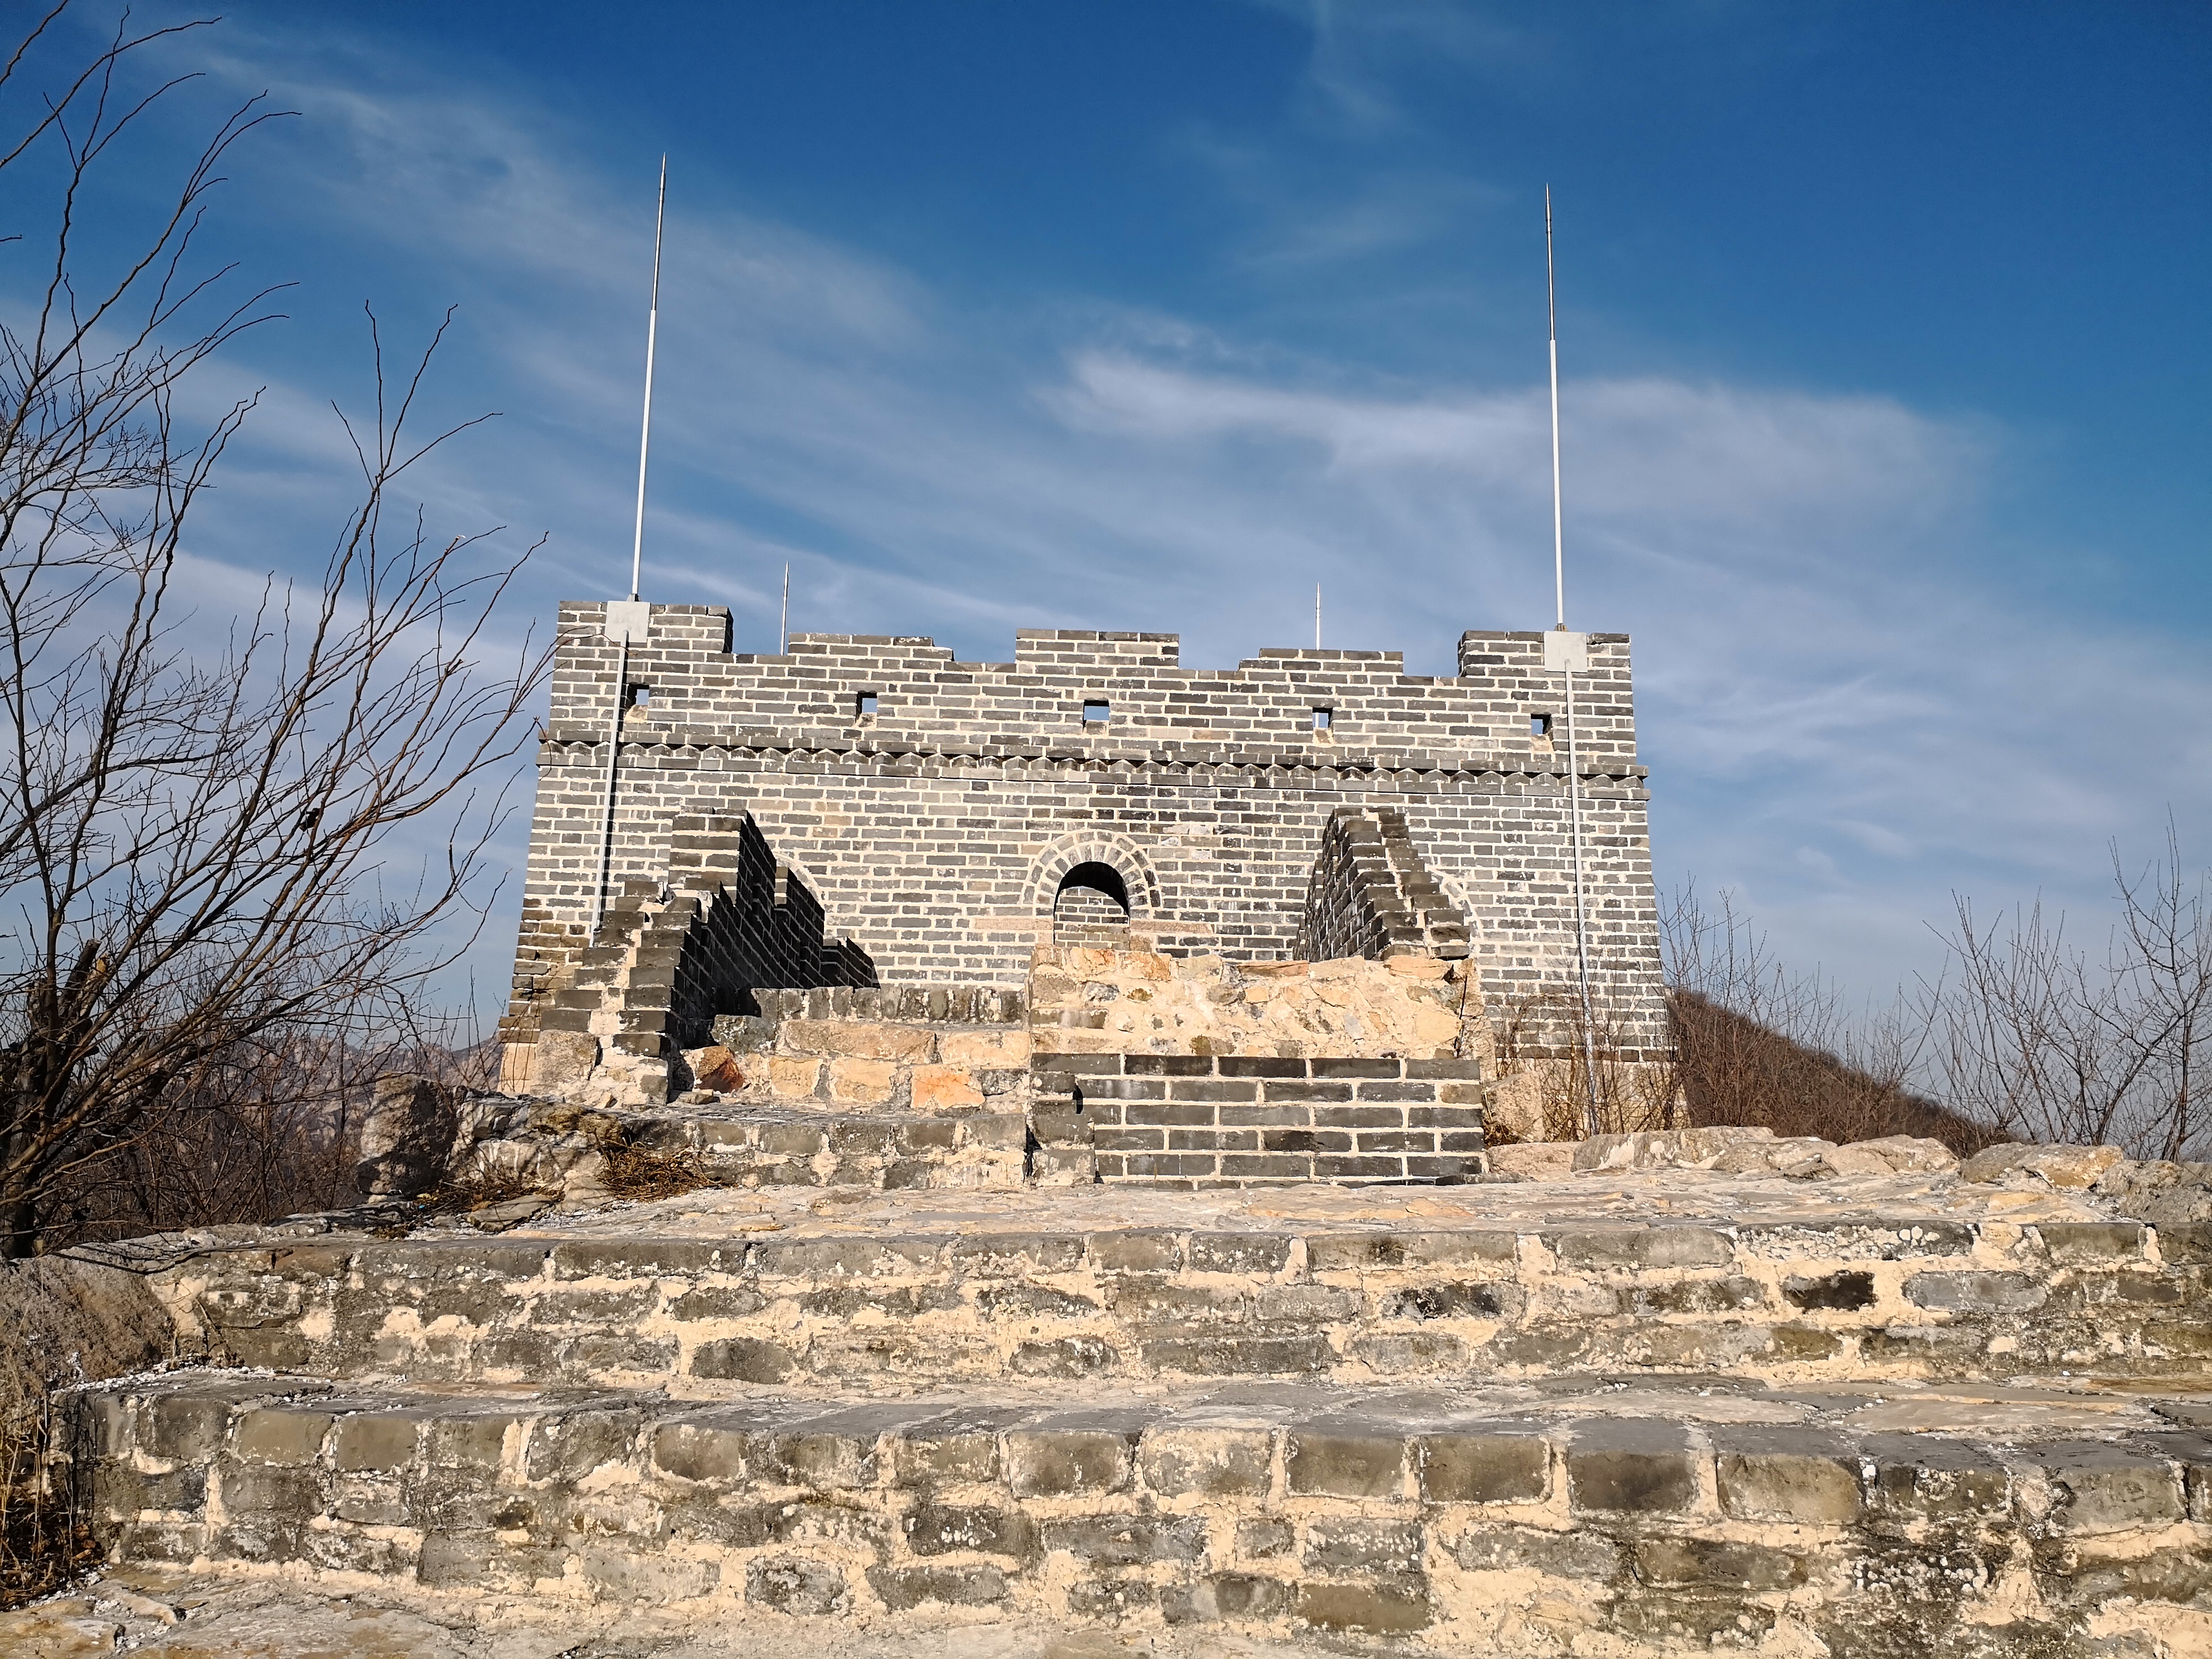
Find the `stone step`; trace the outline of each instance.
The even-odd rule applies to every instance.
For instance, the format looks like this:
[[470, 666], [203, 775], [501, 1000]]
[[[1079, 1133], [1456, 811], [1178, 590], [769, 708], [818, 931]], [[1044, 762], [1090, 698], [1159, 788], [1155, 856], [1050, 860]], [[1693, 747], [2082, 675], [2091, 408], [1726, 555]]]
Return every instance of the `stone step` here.
[[2180, 1653], [2212, 1591], [2212, 1443], [2203, 1406], [2033, 1389], [1794, 1392], [1580, 1378], [1546, 1387], [1390, 1391], [1218, 1385], [1158, 1395], [1010, 1389], [887, 1401], [865, 1392], [700, 1403], [634, 1392], [382, 1390], [293, 1378], [186, 1373], [100, 1387], [78, 1395], [82, 1455], [97, 1531], [115, 1559], [362, 1582], [689, 1609], [717, 1624], [761, 1615], [856, 1621], [914, 1613], [1419, 1638], [1421, 1647], [1484, 1653], [1759, 1651], [1876, 1657]]
[[[1087, 1223], [1105, 1202], [1182, 1202], [1171, 1194], [854, 1194], [854, 1206], [763, 1188], [757, 1194], [698, 1193], [694, 1231], [664, 1233], [642, 1212], [600, 1230], [283, 1239], [206, 1253], [154, 1276], [156, 1288], [214, 1359], [339, 1377], [717, 1389], [802, 1379], [897, 1389], [1042, 1375], [1109, 1382], [1233, 1376], [1344, 1381], [1513, 1379], [1595, 1369], [1851, 1383], [2048, 1374], [2157, 1377], [2203, 1371], [2212, 1340], [2212, 1226], [1854, 1217], [1711, 1223], [1490, 1222], [1430, 1227], [1300, 1215], [1293, 1197], [1239, 1230]], [[994, 1220], [993, 1205], [1025, 1204], [1019, 1229]]]
[[641, 1144], [665, 1152], [694, 1153], [722, 1184], [738, 1188], [835, 1186], [891, 1190], [916, 1189], [1009, 1190], [1022, 1188], [1026, 1176], [1027, 1115], [1023, 1112], [976, 1112], [956, 1115], [856, 1114], [748, 1107], [740, 1115], [700, 1111], [664, 1116], [641, 1138]]
[[[659, 1155], [695, 1160], [710, 1185], [729, 1188], [857, 1188], [881, 1190], [1020, 1188], [1027, 1178], [1028, 1115], [1020, 1110], [934, 1115], [777, 1107], [708, 1098], [665, 1108], [597, 1115], [606, 1126], [618, 1127], [628, 1145]], [[602, 1180], [603, 1151], [592, 1134], [576, 1126], [574, 1110], [540, 1101], [479, 1101], [479, 1124], [461, 1170], [466, 1180], [566, 1190], [584, 1165], [594, 1183]]]

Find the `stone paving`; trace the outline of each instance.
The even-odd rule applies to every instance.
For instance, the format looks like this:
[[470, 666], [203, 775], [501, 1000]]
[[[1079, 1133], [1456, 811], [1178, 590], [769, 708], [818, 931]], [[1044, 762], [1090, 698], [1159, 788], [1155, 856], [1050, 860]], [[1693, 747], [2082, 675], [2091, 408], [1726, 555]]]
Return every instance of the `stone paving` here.
[[385, 1583], [335, 1592], [278, 1573], [206, 1575], [168, 1568], [122, 1568], [20, 1613], [0, 1613], [0, 1653], [57, 1659], [123, 1652], [149, 1659], [1318, 1659], [1367, 1646], [1340, 1638], [1251, 1638], [1219, 1632], [1107, 1632], [979, 1620], [972, 1615], [915, 1616], [828, 1627], [817, 1620], [702, 1626], [696, 1617], [631, 1608], [548, 1607], [542, 1599], [463, 1592], [441, 1594]]
[[[101, 1518], [130, 1573], [179, 1568], [209, 1604], [144, 1650], [539, 1656], [716, 1653], [991, 1656], [1421, 1651], [1623, 1659], [1729, 1650], [1808, 1659], [2166, 1659], [2212, 1650], [2212, 1227], [2144, 1224], [2096, 1186], [2109, 1155], [1990, 1160], [1984, 1181], [1782, 1147], [1750, 1175], [1682, 1168], [1571, 1170], [1565, 1148], [1500, 1148], [1529, 1177], [1419, 1188], [707, 1189], [656, 1203], [445, 1220], [392, 1238], [302, 1221], [252, 1236], [146, 1243], [142, 1267], [214, 1367], [121, 1381], [84, 1396]], [[1634, 1139], [1582, 1149], [1586, 1164], [1682, 1148]]]

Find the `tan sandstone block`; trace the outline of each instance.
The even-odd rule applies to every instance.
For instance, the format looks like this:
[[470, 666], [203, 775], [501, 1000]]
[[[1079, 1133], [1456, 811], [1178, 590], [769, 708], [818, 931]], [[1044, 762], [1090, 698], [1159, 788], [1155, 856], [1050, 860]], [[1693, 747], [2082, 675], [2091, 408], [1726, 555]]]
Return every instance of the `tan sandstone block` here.
[[777, 1056], [770, 1058], [768, 1064], [770, 1088], [773, 1094], [785, 1097], [813, 1097], [820, 1079], [821, 1063], [818, 1060]]
[[947, 1066], [992, 1069], [1012, 1069], [1027, 1065], [1033, 1048], [1027, 1031], [983, 1033], [945, 1033], [939, 1038], [939, 1059]]
[[1441, 980], [1448, 976], [1450, 966], [1441, 958], [1419, 955], [1397, 957], [1388, 959], [1386, 965], [1392, 975], [1401, 978], [1420, 980]]
[[912, 1083], [912, 1104], [917, 1111], [933, 1112], [981, 1107], [985, 1098], [969, 1071], [957, 1066], [934, 1066], [915, 1068]]
[[2125, 1154], [2118, 1148], [2106, 1146], [2086, 1146], [2002, 1144], [1987, 1148], [1960, 1165], [1960, 1176], [1967, 1182], [1997, 1183], [2010, 1176], [2039, 1177], [2052, 1188], [2075, 1191], [2088, 1188]]
[[849, 1103], [881, 1103], [890, 1101], [898, 1066], [886, 1060], [842, 1058], [831, 1060], [829, 1068], [829, 1091], [831, 1100]]
[[531, 1083], [533, 1092], [558, 1097], [585, 1085], [599, 1059], [599, 1038], [585, 1032], [544, 1031], [532, 1047], [533, 1065]]
[[875, 1060], [923, 1062], [933, 1058], [934, 1038], [927, 1029], [869, 1021], [833, 1021], [793, 1020], [785, 1022], [779, 1035], [780, 1046], [805, 1053]]
[[1455, 1042], [1460, 1034], [1462, 1022], [1455, 1013], [1436, 1008], [1416, 1008], [1413, 1023], [1415, 1040], [1420, 1044], [1449, 1046]]

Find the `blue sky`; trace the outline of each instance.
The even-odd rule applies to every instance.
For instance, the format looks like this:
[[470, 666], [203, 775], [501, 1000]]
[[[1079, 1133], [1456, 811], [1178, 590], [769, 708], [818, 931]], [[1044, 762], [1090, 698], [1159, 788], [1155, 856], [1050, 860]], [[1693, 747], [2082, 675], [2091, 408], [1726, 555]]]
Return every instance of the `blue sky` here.
[[[1954, 890], [1992, 903], [2039, 892], [2096, 931], [2110, 839], [2147, 857], [2172, 810], [2195, 863], [2212, 858], [2207, 381], [2212, 15], [2197, 5], [1597, 3], [1565, 7], [1262, 0], [611, 6], [381, 3], [242, 6], [167, 58], [207, 75], [173, 109], [150, 166], [230, 96], [263, 90], [297, 114], [238, 154], [208, 241], [256, 282], [289, 282], [288, 318], [239, 343], [205, 391], [267, 390], [195, 549], [210, 605], [263, 568], [313, 568], [344, 495], [332, 399], [361, 401], [366, 301], [405, 339], [460, 307], [434, 393], [445, 412], [503, 411], [422, 475], [434, 525], [550, 534], [515, 616], [618, 588], [625, 574], [654, 167], [670, 154], [671, 201], [647, 597], [732, 605], [741, 647], [769, 645], [782, 562], [793, 563], [793, 629], [931, 634], [969, 657], [1006, 658], [1017, 625], [1168, 629], [1206, 665], [1308, 636], [1312, 583], [1327, 588], [1330, 643], [1404, 650], [1414, 672], [1443, 672], [1460, 629], [1550, 621], [1541, 189], [1558, 197], [1571, 622], [1634, 634], [1660, 880], [1735, 888], [1784, 956], [1874, 994], [1925, 965]], [[513, 885], [477, 964], [486, 990], [503, 981]], [[0, 257], [0, 305], [21, 302], [28, 267]]]

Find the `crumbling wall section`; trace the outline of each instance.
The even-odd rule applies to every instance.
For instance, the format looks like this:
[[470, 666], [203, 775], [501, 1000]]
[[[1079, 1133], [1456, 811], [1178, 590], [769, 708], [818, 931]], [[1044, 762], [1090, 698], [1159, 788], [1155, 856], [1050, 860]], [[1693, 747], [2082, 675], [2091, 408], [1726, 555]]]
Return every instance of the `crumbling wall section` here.
[[1489, 1059], [1491, 1042], [1480, 994], [1467, 962], [1406, 954], [1382, 963], [1357, 957], [1316, 962], [1233, 963], [1217, 957], [1172, 957], [1156, 952], [1045, 947], [1035, 951], [1030, 986], [1030, 1026], [1036, 1051], [1312, 1058]]
[[634, 880], [606, 914], [567, 987], [555, 994], [550, 1009], [536, 1008], [535, 1029], [510, 1027], [501, 1080], [508, 1089], [566, 1097], [605, 1096], [624, 1104], [662, 1103], [688, 1084], [681, 1052], [708, 1044], [717, 1016], [752, 1012], [761, 988], [819, 987], [833, 973], [847, 982], [873, 983], [873, 964], [853, 940], [824, 941], [822, 907], [796, 872], [779, 862], [750, 815], [679, 817], [672, 826], [666, 890]]
[[828, 1113], [907, 1112], [939, 1116], [1026, 1109], [1030, 1040], [1024, 993], [994, 987], [939, 985], [898, 988], [825, 988], [760, 992], [757, 1013], [720, 1017], [713, 1023], [714, 1040], [728, 1049], [744, 1081], [732, 1098], [744, 1106]]

